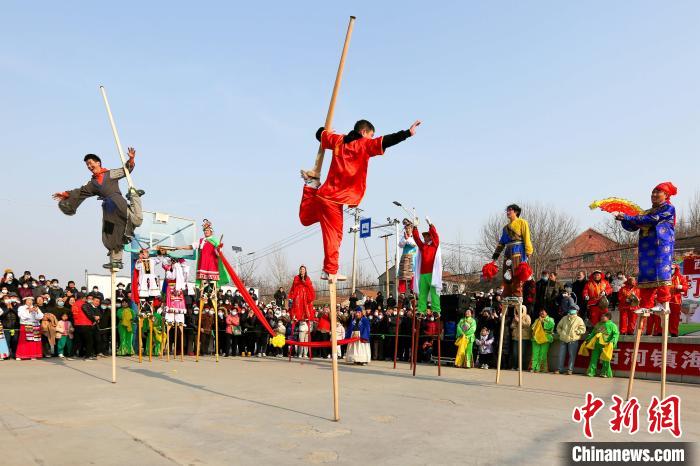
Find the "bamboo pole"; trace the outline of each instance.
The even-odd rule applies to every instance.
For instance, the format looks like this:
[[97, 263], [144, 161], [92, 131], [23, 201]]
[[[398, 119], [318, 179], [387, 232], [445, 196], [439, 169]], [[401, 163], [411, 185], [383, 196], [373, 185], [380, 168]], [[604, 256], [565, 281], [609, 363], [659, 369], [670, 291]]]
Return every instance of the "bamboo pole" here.
[[111, 341], [112, 383], [116, 383], [116, 273], [118, 269], [111, 267], [111, 314], [110, 318], [111, 322]]
[[522, 354], [523, 350], [522, 339], [522, 327], [523, 311], [527, 309], [522, 304], [518, 306], [520, 314], [518, 320], [519, 327], [518, 332], [518, 386], [521, 387], [523, 378], [522, 365]]
[[336, 280], [329, 280], [330, 310], [331, 336], [332, 369], [333, 402], [334, 421], [339, 421], [340, 417], [339, 410], [339, 392], [338, 369], [337, 345], [336, 322], [337, 318], [336, 313], [336, 303], [337, 299], [336, 292]]
[[[353, 29], [356, 17], [351, 15], [349, 22], [343, 47], [338, 68], [327, 115], [324, 126], [326, 130], [331, 129], [335, 106], [338, 93], [342, 79], [346, 58]], [[311, 172], [307, 172], [308, 174], [317, 178], [320, 178], [324, 157], [324, 150], [321, 144], [319, 147], [316, 157], [314, 167]]]
[[103, 86], [99, 86], [100, 91], [102, 95], [115, 141], [120, 158], [123, 167], [125, 172], [125, 176], [130, 189], [135, 189], [134, 184], [127, 166], [127, 161], [123, 151], [118, 133], [116, 126], [106, 94], [106, 90]]
[[649, 316], [648, 312], [643, 312], [637, 320], [636, 325], [637, 325], [635, 339], [631, 364], [628, 382], [626, 400], [630, 399], [633, 388], [636, 368], [638, 351], [639, 349], [641, 336], [643, 332], [648, 315]]

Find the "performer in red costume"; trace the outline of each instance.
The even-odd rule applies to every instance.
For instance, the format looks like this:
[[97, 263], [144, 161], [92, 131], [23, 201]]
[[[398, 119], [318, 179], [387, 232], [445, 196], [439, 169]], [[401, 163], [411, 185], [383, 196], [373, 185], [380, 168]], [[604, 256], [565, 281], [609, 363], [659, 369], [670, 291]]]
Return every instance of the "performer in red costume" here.
[[628, 277], [625, 284], [618, 292], [618, 298], [620, 318], [619, 317], [620, 324], [619, 328], [620, 334], [632, 335], [636, 327], [638, 316], [635, 312], [639, 308], [640, 298], [640, 292], [634, 277]]
[[353, 207], [359, 205], [365, 193], [368, 164], [371, 157], [383, 154], [386, 149], [403, 141], [415, 133], [420, 121], [416, 121], [409, 129], [374, 139], [375, 128], [368, 120], [360, 120], [355, 125], [353, 130], [346, 135], [338, 134], [320, 127], [316, 134], [323, 148], [332, 150], [333, 156], [326, 180], [321, 186], [319, 179], [310, 177], [304, 170], [301, 174], [305, 181], [299, 215], [301, 223], [306, 227], [319, 222], [321, 226], [324, 249], [323, 278], [332, 281], [342, 277], [337, 277], [339, 252], [343, 233], [343, 204]]
[[314, 316], [313, 303], [315, 299], [315, 291], [311, 280], [307, 275], [306, 267], [302, 265], [299, 269], [299, 273], [294, 277], [293, 284], [289, 292], [288, 297], [293, 300], [292, 307], [290, 311], [290, 315], [293, 321], [311, 320]]
[[[439, 236], [435, 227], [430, 221], [428, 217], [425, 218], [429, 226], [429, 230], [423, 233], [423, 240], [421, 240], [417, 227], [413, 227], [413, 238], [416, 243], [419, 253], [416, 263], [416, 271], [414, 271], [414, 284], [413, 288], [418, 291], [418, 299], [417, 312], [421, 314], [426, 314], [428, 297], [430, 295], [432, 311], [439, 315], [441, 311], [439, 293], [442, 289], [442, 265]], [[417, 225], [417, 218], [413, 223]]]
[[610, 296], [612, 289], [610, 284], [603, 276], [601, 270], [596, 270], [585, 286], [583, 292], [583, 298], [588, 302], [589, 318], [590, 322], [594, 326], [599, 322], [601, 315], [607, 311], [607, 306], [604, 307], [599, 304], [604, 296]]
[[671, 336], [676, 337], [679, 335], [679, 328], [682, 299], [689, 287], [689, 284], [685, 276], [680, 273], [679, 265], [675, 264], [673, 265], [674, 271], [672, 278], [669, 323], [669, 332]]

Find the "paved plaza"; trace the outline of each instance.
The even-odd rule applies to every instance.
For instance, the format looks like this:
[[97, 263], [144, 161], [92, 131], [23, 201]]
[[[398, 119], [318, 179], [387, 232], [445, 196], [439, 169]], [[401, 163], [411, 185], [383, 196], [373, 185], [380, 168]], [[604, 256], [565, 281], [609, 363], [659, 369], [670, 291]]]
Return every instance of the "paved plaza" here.
[[[109, 357], [95, 361], [61, 361], [57, 359], [0, 362], [3, 395], [0, 399], [2, 465], [154, 464], [384, 464], [395, 465], [430, 464], [558, 464], [562, 455], [558, 442], [583, 440], [580, 425], [571, 422], [572, 407], [583, 404], [585, 392], [589, 390], [609, 402], [613, 393], [624, 394], [627, 380], [525, 373], [523, 388], [517, 388], [517, 371], [504, 371], [501, 386], [494, 385], [495, 370], [445, 368], [438, 379], [435, 366], [419, 366], [417, 377], [412, 377], [406, 363], [394, 370], [391, 363], [376, 363], [363, 367], [340, 364], [341, 400], [341, 422], [332, 422], [331, 375], [329, 360], [304, 361], [268, 358], [222, 358], [218, 364], [209, 356], [196, 363], [189, 357], [184, 362], [156, 360], [139, 364], [135, 358], [118, 358], [118, 384], [110, 384], [111, 369]], [[692, 440], [700, 437], [700, 412], [695, 405], [700, 393], [698, 385], [671, 384], [667, 390], [682, 397], [683, 440]], [[659, 382], [638, 380], [634, 387], [642, 405], [642, 429], [632, 439], [672, 441], [671, 434], [650, 435], [646, 431], [645, 411], [651, 396], [659, 392]], [[628, 434], [612, 434], [606, 426], [610, 416], [607, 408], [593, 420], [596, 441], [628, 440]]]

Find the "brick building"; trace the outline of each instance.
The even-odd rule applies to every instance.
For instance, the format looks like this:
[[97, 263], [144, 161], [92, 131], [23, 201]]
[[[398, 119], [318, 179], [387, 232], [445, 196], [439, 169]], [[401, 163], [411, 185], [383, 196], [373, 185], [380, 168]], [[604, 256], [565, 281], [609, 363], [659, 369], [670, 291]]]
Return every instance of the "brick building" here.
[[575, 238], [562, 249], [562, 254], [550, 268], [556, 269], [561, 281], [574, 280], [578, 271], [585, 271], [587, 275], [597, 269], [614, 273], [621, 270], [626, 274], [635, 274], [637, 266], [636, 261], [637, 248], [636, 244], [629, 247], [620, 244], [592, 228], [589, 228]]

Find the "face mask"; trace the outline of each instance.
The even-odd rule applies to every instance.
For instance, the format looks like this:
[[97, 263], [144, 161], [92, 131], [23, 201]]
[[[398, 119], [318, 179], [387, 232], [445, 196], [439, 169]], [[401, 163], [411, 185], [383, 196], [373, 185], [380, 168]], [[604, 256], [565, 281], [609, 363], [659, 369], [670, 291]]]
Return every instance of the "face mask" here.
[[384, 317], [381, 315], [379, 315], [378, 318], [380, 320]]
[[210, 310], [209, 313], [210, 315], [214, 315], [216, 313], [212, 310]]
[[57, 306], [60, 308], [64, 307], [64, 303], [60, 301], [58, 303], [57, 301]]
[[575, 310], [570, 310], [568, 311], [569, 315], [576, 315], [577, 311]]
[[23, 288], [28, 288], [29, 285], [25, 283], [24, 285], [23, 283]]
[[431, 322], [435, 320], [434, 317], [431, 317], [430, 320]]
[[224, 313], [223, 312], [219, 312], [218, 315], [219, 317], [223, 317], [224, 315]]
[[548, 277], [547, 276], [543, 276], [540, 278], [544, 281], [548, 281]]
[[7, 273], [7, 278], [8, 280], [12, 280], [14, 277], [15, 276], [11, 273], [9, 273], [8, 275]]
[[107, 306], [103, 304], [104, 305], [100, 305], [100, 306], [102, 309], [106, 309], [107, 307]]
[[404, 312], [400, 312], [399, 314], [400, 316], [404, 316]]
[[123, 286], [119, 286], [118, 288], [119, 290], [123, 290], [125, 288]]
[[233, 312], [232, 313], [233, 316], [237, 316], [237, 312], [235, 311]]
[[193, 313], [194, 315], [198, 315], [199, 313], [199, 311], [198, 310], [194, 310]]

